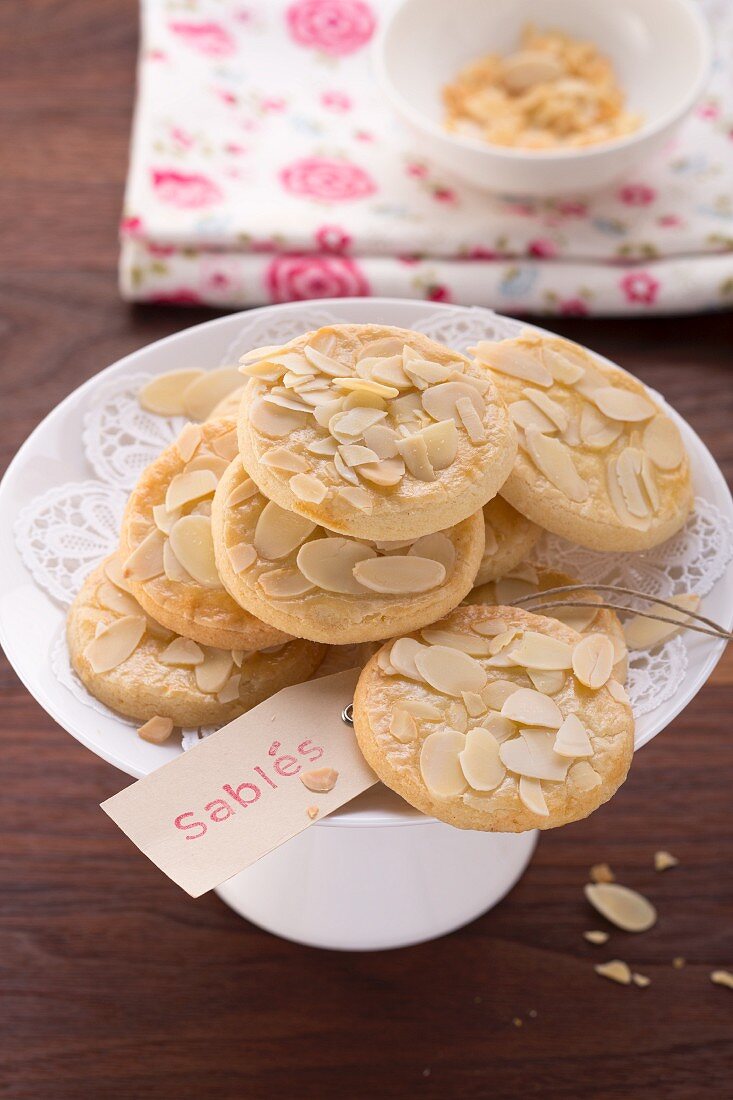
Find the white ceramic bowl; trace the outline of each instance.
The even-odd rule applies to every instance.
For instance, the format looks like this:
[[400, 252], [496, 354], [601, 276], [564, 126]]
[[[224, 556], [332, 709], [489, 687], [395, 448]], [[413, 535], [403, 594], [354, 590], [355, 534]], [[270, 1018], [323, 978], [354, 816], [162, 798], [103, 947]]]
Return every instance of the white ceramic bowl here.
[[[710, 34], [704, 17], [690, 0], [442, 0], [403, 0], [385, 21], [375, 47], [377, 73], [385, 93], [426, 156], [479, 187], [491, 191], [544, 196], [598, 189], [658, 150], [693, 107], [705, 85], [711, 62]], [[606, 144], [581, 149], [530, 151], [489, 145], [476, 139], [450, 134], [444, 129], [441, 90], [466, 63], [491, 52], [508, 53], [517, 48], [521, 30], [528, 22], [548, 30], [557, 28], [577, 38], [591, 40], [611, 59], [630, 109], [642, 113], [645, 122], [636, 133]]]

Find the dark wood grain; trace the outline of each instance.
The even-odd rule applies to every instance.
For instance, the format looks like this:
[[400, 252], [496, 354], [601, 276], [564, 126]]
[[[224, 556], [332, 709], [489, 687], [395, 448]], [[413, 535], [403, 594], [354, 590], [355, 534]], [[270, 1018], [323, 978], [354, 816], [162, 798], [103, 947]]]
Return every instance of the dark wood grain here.
[[[696, 701], [635, 762], [630, 779], [612, 803], [588, 820], [544, 837], [527, 875], [499, 907], [456, 935], [410, 950], [370, 955], [324, 953], [287, 944], [238, 919], [211, 895], [192, 902], [142, 858], [96, 807], [127, 780], [62, 733], [27, 695], [5, 662], [0, 668], [3, 744], [0, 813], [0, 1096], [33, 1100], [170, 1097], [402, 1098], [543, 1096], [549, 1100], [663, 1096], [667, 1100], [730, 1096], [732, 994], [708, 981], [711, 968], [731, 964], [733, 738], [731, 731], [733, 656], [728, 654]], [[0, 450], [3, 466], [36, 423], [71, 389], [121, 355], [212, 313], [127, 307], [115, 293], [116, 227], [124, 178], [136, 40], [134, 0], [4, 0], [0, 7], [0, 405], [3, 415]], [[667, 395], [707, 442], [728, 476], [733, 470], [733, 399], [730, 314], [704, 317], [562, 323], [562, 331], [617, 359]], [[623, 880], [648, 892], [661, 911], [657, 927], [641, 937], [615, 935], [605, 950], [587, 945], [581, 931], [598, 924], [581, 897], [588, 865], [608, 859]], [[620, 988], [595, 976], [592, 962], [619, 955], [653, 979], [646, 990]], [[650, 869], [654, 850], [671, 848], [682, 864], [662, 876]], [[675, 955], [687, 958], [684, 970], [671, 967]]]

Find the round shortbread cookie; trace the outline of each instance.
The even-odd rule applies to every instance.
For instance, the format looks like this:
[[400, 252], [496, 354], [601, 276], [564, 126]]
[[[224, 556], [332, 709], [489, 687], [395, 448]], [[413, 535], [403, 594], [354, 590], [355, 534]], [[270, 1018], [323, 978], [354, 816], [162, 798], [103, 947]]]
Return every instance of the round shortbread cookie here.
[[280, 630], [317, 641], [347, 643], [379, 640], [426, 625], [458, 605], [471, 588], [482, 553], [484, 533], [481, 511], [445, 531], [397, 543], [372, 542], [339, 536], [265, 498], [236, 458], [221, 478], [213, 501], [212, 522], [217, 569], [227, 590], [242, 607]]
[[333, 531], [367, 539], [392, 540], [417, 537], [453, 526], [472, 515], [497, 493], [512, 468], [516, 454], [516, 437], [503, 402], [485, 370], [461, 355], [411, 330], [375, 325], [336, 325], [305, 334], [279, 349], [256, 349], [244, 357], [242, 371], [249, 376], [238, 420], [240, 449], [245, 466], [268, 499]]
[[[627, 775], [633, 752], [634, 720], [622, 686], [611, 678], [612, 646], [602, 634], [584, 638], [560, 622], [509, 607], [463, 606], [429, 629], [384, 645], [363, 670], [354, 697], [354, 728], [363, 755], [382, 781], [416, 808], [460, 828], [508, 832], [552, 828], [585, 817], [613, 795]], [[542, 665], [564, 672], [563, 684], [551, 694], [537, 690], [528, 674]]]
[[171, 719], [176, 726], [192, 727], [224, 724], [286, 686], [308, 680], [324, 657], [325, 647], [298, 639], [279, 645], [270, 651], [254, 652], [231, 651], [201, 646], [162, 627], [148, 616], [125, 586], [118, 561], [114, 555], [92, 572], [68, 611], [67, 636], [72, 666], [90, 693], [107, 706], [140, 722], [158, 716]]
[[215, 420], [227, 417], [237, 418], [245, 385], [242, 385], [223, 398], [214, 408], [207, 418], [209, 420]]
[[486, 366], [507, 404], [520, 441], [516, 463], [500, 492], [517, 510], [541, 526], [580, 545], [603, 550], [640, 550], [664, 542], [683, 526], [693, 502], [689, 461], [678, 429], [641, 382], [624, 371], [602, 362], [577, 345], [559, 338], [548, 338], [527, 330], [521, 337], [496, 343], [482, 342], [473, 349], [479, 365]]
[[[510, 573], [494, 582], [489, 582], [474, 588], [465, 599], [465, 604], [509, 605], [519, 598], [546, 591], [551, 588], [580, 583], [577, 579], [563, 573], [525, 562]], [[628, 671], [628, 651], [622, 624], [616, 613], [610, 609], [600, 608], [596, 611], [591, 608], [568, 607], [555, 610], [544, 609], [538, 613], [558, 620], [581, 634], [603, 633], [609, 636], [614, 649], [614, 660], [613, 673], [615, 679], [624, 685]], [[586, 590], [550, 596], [548, 602], [559, 602], [565, 600], [600, 603], [604, 598], [590, 587]]]
[[484, 552], [474, 584], [480, 585], [502, 577], [520, 563], [525, 560], [542, 534], [542, 529], [519, 513], [498, 494], [484, 506], [483, 511], [485, 530], [485, 541]]
[[120, 548], [125, 579], [138, 602], [155, 620], [179, 634], [206, 645], [229, 649], [261, 649], [288, 640], [287, 636], [242, 609], [226, 591], [216, 571], [211, 526], [211, 503], [219, 478], [238, 452], [235, 424], [231, 418], [186, 426], [176, 441], [145, 469], [130, 497], [122, 520]]

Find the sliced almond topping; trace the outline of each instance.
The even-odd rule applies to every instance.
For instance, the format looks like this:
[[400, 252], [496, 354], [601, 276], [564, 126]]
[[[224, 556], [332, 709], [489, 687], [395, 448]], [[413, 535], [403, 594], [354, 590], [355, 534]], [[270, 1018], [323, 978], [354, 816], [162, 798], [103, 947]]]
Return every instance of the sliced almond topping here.
[[329, 437], [308, 442], [305, 446], [310, 453], [320, 456], [332, 456], [336, 454], [338, 446], [337, 441]]
[[270, 561], [285, 558], [304, 542], [317, 526], [306, 518], [281, 508], [273, 502], [268, 502], [258, 518], [254, 535], [253, 544], [259, 556]]
[[446, 714], [444, 725], [463, 734], [467, 732], [469, 724], [468, 714], [463, 703], [458, 701], [450, 703]]
[[552, 399], [545, 393], [535, 389], [527, 388], [522, 391], [524, 396], [542, 412], [552, 423], [558, 429], [564, 432], [567, 428], [569, 420], [568, 414], [562, 405]]
[[558, 706], [553, 700], [539, 692], [528, 688], [520, 688], [506, 699], [501, 709], [502, 716], [518, 723], [530, 726], [540, 726], [555, 730], [559, 729], [563, 721], [563, 716]]
[[396, 673], [417, 681], [423, 681], [423, 676], [416, 666], [415, 659], [419, 654], [427, 651], [428, 647], [414, 639], [406, 637], [397, 639], [393, 644], [389, 654], [389, 661]]
[[359, 392], [369, 394], [387, 399], [391, 399], [399, 396], [399, 389], [373, 380], [355, 376], [350, 377], [334, 377], [333, 384], [337, 387], [348, 392]]
[[230, 393], [241, 386], [241, 375], [236, 367], [223, 367], [214, 370], [208, 371], [191, 381], [182, 394], [182, 402], [185, 414], [195, 420], [205, 420], [215, 406]]
[[302, 412], [296, 412], [267, 402], [261, 397], [257, 397], [249, 405], [247, 411], [250, 423], [256, 431], [270, 438], [281, 438], [289, 435], [304, 426], [306, 414]]
[[478, 727], [469, 731], [465, 737], [465, 747], [458, 756], [464, 776], [472, 788], [479, 791], [487, 791], [495, 789], [503, 780], [507, 771], [499, 756], [500, 747], [495, 737], [486, 728]]
[[535, 631], [527, 630], [522, 635], [520, 639], [511, 649], [509, 654], [516, 664], [529, 668], [547, 671], [556, 671], [570, 669], [572, 665], [573, 647], [558, 639]]
[[357, 372], [361, 377], [368, 378], [401, 391], [412, 388], [413, 382], [404, 371], [401, 352], [399, 355], [380, 357], [368, 357], [359, 361], [356, 368]]
[[670, 853], [663, 850], [654, 853], [654, 867], [657, 872], [661, 872], [676, 866], [679, 864], [679, 860]]
[[640, 487], [634, 474], [630, 474], [627, 466], [625, 470], [623, 487], [619, 467], [619, 460], [614, 457], [610, 457], [607, 462], [607, 486], [612, 505], [619, 519], [624, 526], [643, 531], [649, 528], [651, 520], [648, 509], [641, 515], [632, 514], [625, 499], [633, 492], [635, 500], [643, 499]]
[[605, 684], [611, 676], [615, 659], [613, 646], [609, 638], [602, 634], [591, 634], [586, 636], [574, 646], [572, 657], [572, 665], [574, 673], [579, 682], [596, 691]]
[[674, 423], [667, 417], [663, 415], [656, 415], [645, 427], [642, 439], [642, 447], [656, 467], [665, 471], [675, 470], [681, 463], [685, 455], [685, 450], [679, 431]]
[[522, 399], [509, 404], [508, 409], [511, 418], [514, 424], [525, 431], [529, 428], [535, 428], [544, 434], [552, 433], [557, 430], [556, 426], [541, 410], [528, 400]]
[[173, 730], [173, 723], [172, 719], [156, 715], [143, 724], [137, 731], [139, 737], [145, 741], [154, 744], [162, 744], [169, 738]]
[[399, 595], [425, 592], [441, 584], [445, 579], [446, 574], [445, 567], [440, 563], [431, 559], [411, 556], [395, 556], [373, 557], [362, 559], [354, 566], [353, 573], [355, 579], [363, 586], [378, 593]]
[[163, 553], [163, 546], [166, 538], [161, 531], [156, 529], [151, 531], [124, 562], [122, 567], [123, 577], [138, 581], [145, 581], [159, 576], [164, 572]]
[[391, 337], [383, 337], [369, 342], [362, 347], [357, 356], [358, 361], [362, 361], [364, 358], [387, 357], [399, 356], [401, 361], [402, 352], [404, 345], [404, 340], [398, 337], [389, 336]]
[[353, 487], [348, 486], [337, 489], [337, 495], [346, 501], [350, 505], [365, 513], [370, 514], [373, 510], [373, 501], [367, 490], [361, 487]]
[[304, 400], [289, 395], [287, 391], [280, 392], [274, 390], [264, 396], [263, 400], [269, 404], [298, 413], [308, 414], [311, 410]]
[[[556, 619], [578, 632], [582, 633], [589, 627], [599, 613], [591, 608], [558, 607], [553, 609], [551, 617]], [[575, 593], [576, 598], [581, 599], [585, 602], [602, 603], [601, 597], [594, 592], [590, 592], [579, 594]]]
[[313, 590], [314, 585], [298, 571], [286, 569], [276, 569], [261, 574], [258, 579], [259, 584], [267, 596], [274, 599], [292, 599], [303, 595]]
[[84, 655], [95, 674], [102, 674], [110, 671], [128, 659], [135, 650], [144, 635], [146, 627], [146, 619], [142, 616], [124, 616], [103, 628], [85, 648]]
[[593, 755], [593, 749], [587, 731], [575, 714], [570, 714], [564, 720], [557, 733], [554, 744], [554, 751], [561, 756], [575, 758]]
[[304, 354], [308, 362], [322, 373], [334, 378], [344, 375], [344, 364], [332, 357], [321, 352], [311, 345], [307, 345], [304, 349]]
[[240, 357], [239, 363], [243, 365], [253, 362], [258, 362], [273, 354], [282, 351], [282, 345], [268, 345], [252, 349]]
[[226, 501], [227, 507], [234, 508], [250, 499], [258, 494], [259, 490], [255, 482], [251, 478], [247, 478], [232, 491]]
[[195, 583], [190, 574], [185, 570], [176, 556], [169, 540], [166, 540], [163, 549], [163, 556], [164, 572], [167, 579], [175, 583]]
[[341, 443], [349, 443], [358, 440], [363, 434], [365, 430], [383, 420], [387, 414], [383, 411], [361, 407], [357, 407], [344, 412], [338, 412], [328, 421], [328, 429], [331, 435]]
[[264, 382], [271, 383], [275, 383], [282, 377], [286, 370], [285, 363], [281, 361], [269, 360], [266, 359], [261, 361], [243, 365], [238, 368], [241, 375], [258, 379]]
[[206, 647], [202, 647], [204, 652], [204, 661], [195, 666], [195, 677], [198, 689], [202, 692], [208, 694], [216, 694], [222, 691], [232, 672], [233, 664], [233, 659], [230, 651]]
[[503, 742], [500, 747], [500, 758], [507, 769], [517, 774], [541, 780], [559, 781], [564, 780], [570, 763], [569, 759], [560, 755], [554, 751], [555, 733], [542, 730], [520, 730], [520, 736]]
[[681, 594], [677, 596], [670, 597], [670, 601], [678, 605], [680, 610], [676, 611], [661, 604], [653, 604], [648, 610], [653, 614], [658, 614], [677, 621], [677, 625], [666, 623], [640, 615], [635, 616], [624, 623], [624, 634], [627, 646], [632, 650], [650, 649], [660, 644], [676, 634], [689, 620], [689, 615], [685, 614], [686, 611], [696, 611], [700, 603], [699, 597], [692, 594]]
[[337, 453], [334, 457], [334, 466], [336, 471], [341, 478], [349, 482], [354, 486], [358, 486], [358, 478], [354, 469], [346, 464], [340, 453]]
[[554, 349], [544, 348], [542, 352], [543, 363], [549, 370], [553, 378], [557, 382], [568, 385], [574, 385], [583, 375], [583, 367], [572, 361], [569, 357]]
[[540, 780], [522, 775], [519, 780], [518, 789], [519, 798], [522, 803], [530, 812], [543, 817], [549, 816], [549, 812]]
[[405, 464], [402, 458], [393, 458], [374, 463], [364, 464], [358, 468], [360, 475], [367, 480], [379, 486], [386, 487], [394, 486], [400, 482], [405, 472]]
[[422, 630], [421, 635], [428, 644], [445, 646], [459, 650], [475, 657], [490, 655], [490, 645], [485, 638], [443, 629], [439, 627], [429, 627]]
[[257, 553], [254, 546], [246, 542], [241, 542], [228, 548], [228, 555], [230, 563], [236, 573], [241, 573], [250, 568], [257, 559]]
[[642, 471], [643, 461], [646, 456], [636, 448], [626, 447], [619, 455], [617, 461], [618, 480], [626, 506], [631, 514], [636, 517], [643, 518], [649, 515], [649, 504], [644, 495], [643, 482], [640, 478]]
[[606, 943], [610, 937], [608, 932], [597, 930], [591, 930], [583, 933], [584, 938], [589, 942], [595, 945], [601, 945]]
[[353, 467], [361, 465], [365, 463], [373, 463], [379, 461], [379, 456], [372, 450], [368, 447], [356, 444], [345, 444], [338, 447], [338, 452], [345, 464], [349, 467]]
[[571, 788], [573, 787], [583, 792], [586, 792], [600, 785], [602, 781], [600, 776], [587, 761], [579, 761], [573, 765], [568, 774], [568, 783]]
[[408, 470], [416, 479], [426, 482], [435, 481], [435, 473], [429, 460], [426, 442], [420, 433], [398, 440], [397, 445], [398, 450], [402, 457]]
[[297, 474], [289, 479], [289, 485], [290, 489], [297, 498], [305, 502], [319, 504], [325, 499], [328, 493], [327, 487], [316, 477], [310, 474]]
[[596, 973], [619, 984], [627, 985], [631, 984], [632, 978], [632, 974], [630, 968], [625, 962], [616, 959], [604, 964], [596, 964], [594, 967]]
[[191, 667], [204, 663], [204, 652], [197, 643], [190, 639], [179, 637], [174, 639], [160, 655], [159, 660], [164, 665]]
[[241, 673], [237, 672], [229, 677], [223, 687], [217, 694], [217, 701], [222, 704], [234, 702], [239, 699], [241, 683]]
[[551, 696], [556, 694], [561, 690], [565, 683], [566, 677], [564, 671], [547, 671], [528, 668], [527, 673], [535, 689], [543, 694]]
[[603, 882], [615, 882], [615, 876], [609, 864], [605, 862], [592, 865], [589, 870], [589, 876], [592, 882], [596, 883]]
[[169, 484], [166, 494], [165, 507], [168, 512], [173, 512], [194, 501], [211, 495], [215, 492], [217, 484], [217, 477], [211, 470], [201, 469], [190, 472], [185, 472], [174, 476]]
[[630, 706], [630, 699], [623, 685], [611, 677], [607, 682], [606, 686], [613, 699], [618, 702]]
[[507, 699], [518, 690], [520, 690], [519, 685], [511, 681], [498, 679], [490, 682], [482, 691], [482, 697], [489, 708], [500, 711]]
[[499, 744], [515, 736], [517, 732], [517, 726], [508, 719], [504, 718], [497, 712], [492, 711], [480, 719], [480, 725], [491, 733], [495, 738]]
[[487, 708], [481, 695], [477, 693], [465, 691], [461, 693], [464, 705], [470, 717], [474, 718], [478, 718], [486, 713]]
[[429, 360], [418, 358], [410, 358], [404, 364], [404, 370], [410, 377], [423, 384], [423, 386], [432, 385], [446, 381], [452, 372], [454, 367], [445, 365]]
[[114, 555], [104, 562], [103, 570], [108, 580], [116, 587], [125, 592], [130, 592], [130, 588], [125, 579], [123, 573], [123, 564], [117, 552]]
[[431, 721], [437, 721], [442, 718], [442, 714], [440, 710], [432, 704], [418, 700], [405, 699], [400, 702], [399, 707], [403, 710], [415, 717]]
[[627, 932], [644, 932], [655, 924], [657, 916], [654, 906], [642, 895], [617, 883], [592, 883], [585, 885], [584, 892], [587, 899], [594, 908], [613, 924]]
[[456, 551], [453, 541], [442, 531], [434, 534], [423, 536], [415, 541], [408, 550], [408, 555], [429, 558], [440, 563], [444, 566], [447, 577], [451, 573], [455, 563]]
[[447, 382], [426, 389], [421, 396], [423, 409], [437, 422], [453, 419], [455, 421], [459, 415], [457, 411], [457, 401], [462, 398], [466, 398], [473, 406], [481, 422], [485, 411], [485, 404], [484, 400], [475, 388], [463, 382]]
[[483, 424], [481, 416], [476, 410], [473, 403], [467, 398], [463, 397], [459, 397], [456, 401], [455, 408], [460, 420], [468, 435], [471, 442], [475, 445], [485, 442], [487, 438], [485, 428]]
[[395, 708], [392, 714], [390, 724], [390, 732], [396, 739], [402, 743], [408, 743], [416, 740], [418, 732], [416, 723], [414, 717], [403, 708]]
[[129, 616], [138, 616], [142, 613], [140, 606], [132, 596], [108, 581], [103, 581], [98, 587], [95, 594], [97, 602], [105, 609], [113, 611], [118, 615]]
[[310, 468], [310, 464], [301, 454], [292, 451], [286, 447], [276, 447], [267, 451], [261, 456], [259, 461], [264, 466], [294, 473], [306, 473]]
[[427, 423], [427, 416], [424, 412], [420, 394], [412, 392], [394, 400], [391, 407], [391, 411], [398, 423], [407, 423], [416, 420], [422, 423]]
[[430, 794], [438, 798], [447, 798], [459, 796], [466, 790], [467, 784], [460, 762], [460, 755], [464, 749], [466, 740], [465, 735], [455, 730], [445, 729], [429, 734], [423, 742], [420, 757], [420, 770], [423, 781]]
[[327, 591], [358, 595], [364, 593], [364, 588], [356, 574], [355, 569], [359, 564], [371, 559], [377, 560], [375, 551], [365, 543], [345, 538], [337, 538], [327, 537], [306, 542], [298, 551], [297, 564], [300, 571], [311, 583]]
[[646, 420], [654, 416], [657, 410], [653, 402], [641, 394], [612, 386], [608, 385], [593, 390], [591, 399], [605, 416], [612, 420], [626, 422], [637, 422]]
[[180, 416], [185, 414], [185, 408], [183, 402], [183, 394], [185, 390], [191, 383], [204, 374], [203, 370], [190, 369], [170, 372], [154, 377], [142, 387], [138, 394], [138, 400], [143, 409], [164, 416]]
[[450, 419], [431, 424], [421, 430], [419, 434], [424, 441], [426, 446], [428, 460], [433, 469], [440, 470], [448, 467], [454, 460], [458, 449], [459, 437], [454, 419]]
[[335, 786], [339, 776], [339, 772], [331, 767], [323, 767], [318, 769], [314, 769], [300, 774], [300, 780], [306, 788], [314, 792], [324, 793], [332, 790]]
[[597, 408], [591, 404], [585, 404], [582, 409], [580, 421], [580, 438], [583, 444], [595, 450], [601, 450], [611, 445], [619, 437], [623, 430], [623, 424], [609, 419]]
[[239, 453], [237, 432], [234, 428], [229, 431], [211, 440], [210, 445], [215, 454], [227, 462], [230, 462], [237, 458]]
[[544, 435], [536, 429], [530, 427], [526, 432], [527, 449], [532, 459], [542, 474], [571, 501], [581, 503], [589, 497], [589, 486], [576, 470], [570, 451], [567, 446], [558, 439]]
[[550, 387], [553, 382], [553, 376], [540, 360], [535, 350], [513, 340], [498, 342], [480, 341], [472, 351], [481, 362], [492, 369], [504, 374], [544, 387]]
[[185, 465], [183, 473], [187, 474], [199, 471], [207, 471], [213, 473], [217, 482], [221, 478], [228, 467], [229, 463], [218, 455], [204, 453], [196, 456], [189, 462]]
[[331, 419], [338, 413], [343, 410], [344, 398], [338, 398], [331, 401], [325, 402], [317, 406], [313, 412], [313, 416], [317, 424], [322, 427], [328, 429]]
[[189, 515], [181, 518], [173, 527], [169, 536], [172, 549], [179, 562], [195, 581], [204, 587], [221, 588], [221, 582], [216, 568], [210, 517]]
[[725, 970], [716, 970], [710, 973], [710, 979], [713, 984], [720, 985], [733, 990], [733, 973]]
[[376, 424], [364, 430], [364, 441], [367, 447], [373, 451], [379, 460], [394, 458], [397, 454], [397, 448], [398, 434], [391, 428], [382, 424]]
[[647, 987], [651, 984], [651, 980], [649, 977], [636, 972], [635, 971], [632, 975], [633, 983], [637, 986], [642, 988]]
[[414, 659], [416, 668], [424, 680], [437, 690], [448, 695], [460, 697], [463, 691], [481, 692], [487, 681], [487, 675], [479, 662], [469, 655], [451, 647], [437, 645], [429, 647], [417, 653]]

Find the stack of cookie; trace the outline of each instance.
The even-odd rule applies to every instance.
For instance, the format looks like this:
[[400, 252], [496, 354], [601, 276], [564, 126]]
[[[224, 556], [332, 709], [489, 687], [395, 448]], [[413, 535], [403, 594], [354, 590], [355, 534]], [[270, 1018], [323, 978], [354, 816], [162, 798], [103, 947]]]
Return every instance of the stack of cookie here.
[[[157, 738], [172, 726], [224, 722], [282, 687], [313, 675], [320, 664], [329, 671], [367, 660], [355, 699], [355, 730], [364, 754], [381, 778], [414, 805], [460, 827], [509, 830], [556, 825], [585, 815], [610, 796], [626, 776], [633, 744], [633, 720], [625, 693], [626, 652], [618, 619], [604, 608], [560, 609], [552, 619], [504, 606], [519, 596], [568, 581], [525, 560], [544, 528], [586, 545], [632, 550], [660, 542], [682, 526], [691, 503], [689, 467], [677, 430], [640, 383], [567, 342], [534, 336], [475, 347], [470, 359], [412, 331], [369, 325], [340, 325], [302, 334], [284, 346], [255, 349], [243, 358], [244, 392], [217, 390], [218, 405], [203, 424], [188, 424], [176, 441], [142, 474], [125, 510], [119, 555], [90, 578], [70, 614], [69, 637], [74, 667], [93, 693], [124, 713], [149, 720], [140, 735]], [[174, 375], [143, 396], [150, 408], [165, 390], [165, 412], [177, 412]], [[202, 382], [180, 377], [182, 392]]]

